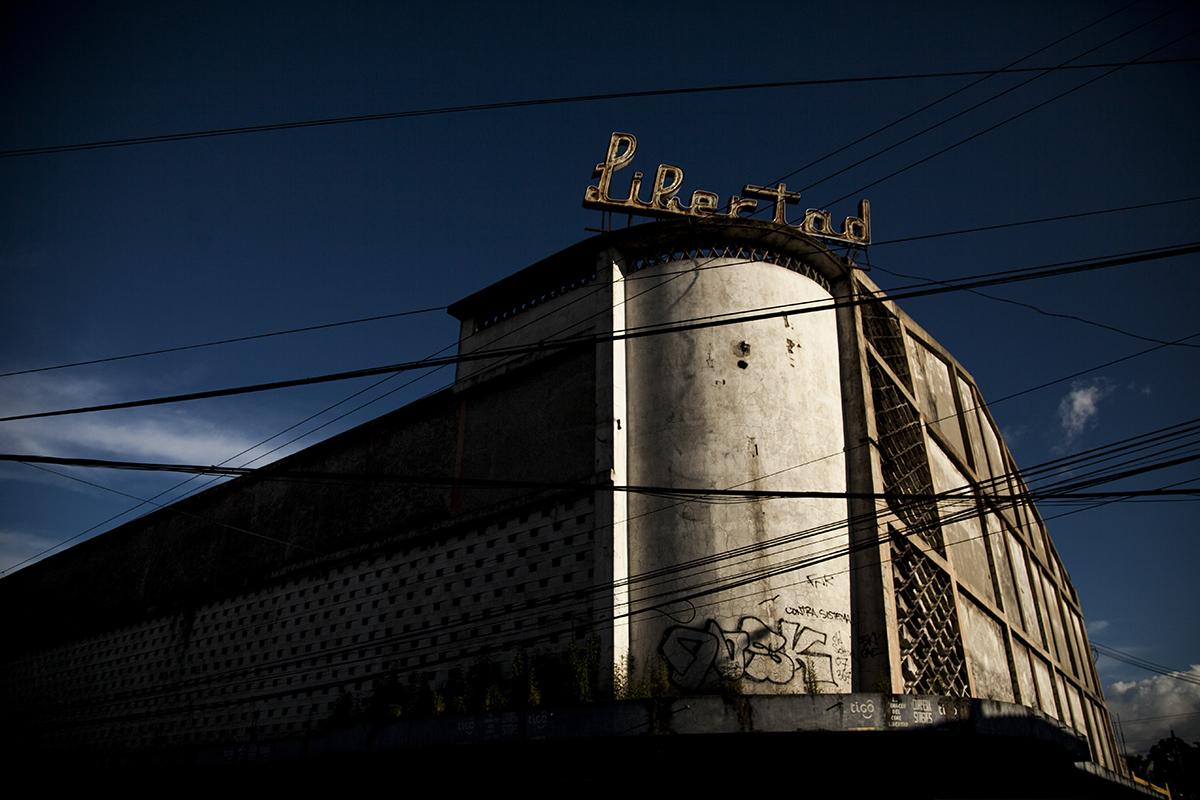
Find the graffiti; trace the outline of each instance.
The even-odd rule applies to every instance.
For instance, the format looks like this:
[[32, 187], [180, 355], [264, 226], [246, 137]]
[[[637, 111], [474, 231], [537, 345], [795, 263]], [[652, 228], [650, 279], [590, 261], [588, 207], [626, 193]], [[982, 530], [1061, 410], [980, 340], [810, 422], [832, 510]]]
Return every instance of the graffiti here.
[[[834, 666], [837, 684], [849, 684], [851, 679], [850, 654], [844, 643], [841, 632], [834, 632], [830, 644], [835, 654], [834, 661]], [[847, 614], [847, 623], [849, 618]]]
[[836, 688], [833, 654], [827, 651], [827, 633], [790, 621], [780, 620], [773, 629], [756, 617], [742, 617], [733, 630], [725, 630], [712, 618], [701, 628], [674, 625], [665, 632], [660, 649], [668, 665], [672, 682], [686, 690], [696, 690], [718, 682], [744, 679], [786, 686], [794, 681], [805, 690], [828, 690]]
[[785, 613], [794, 616], [804, 616], [839, 621], [848, 623], [852, 620], [850, 614], [806, 605], [802, 606], [791, 606], [785, 607]]
[[860, 634], [858, 640], [858, 653], [860, 658], [871, 658], [881, 654], [883, 652], [884, 642], [883, 637], [878, 631]]
[[806, 575], [805, 578], [806, 582], [811, 586], [815, 588], [826, 587], [832, 584], [835, 580], [834, 576], [830, 575]]

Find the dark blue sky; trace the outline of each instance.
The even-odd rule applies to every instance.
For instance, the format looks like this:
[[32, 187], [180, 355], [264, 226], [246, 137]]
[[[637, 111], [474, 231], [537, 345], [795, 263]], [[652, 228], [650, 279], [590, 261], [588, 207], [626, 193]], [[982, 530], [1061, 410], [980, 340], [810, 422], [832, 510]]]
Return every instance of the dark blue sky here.
[[[638, 99], [417, 118], [0, 160], [0, 372], [451, 302], [587, 235], [600, 217], [579, 205], [612, 130], [637, 133], [639, 169], [670, 161], [686, 169], [684, 192], [703, 187], [726, 197], [746, 183], [765, 183], [973, 80], [957, 78]], [[304, 119], [598, 92], [860, 75], [998, 68], [1120, 9], [1123, 3], [769, 4], [690, 3], [639, 5], [212, 3], [8, 4], [0, 14], [0, 150]], [[1100, 74], [1097, 70], [1053, 73], [832, 179], [821, 179], [889, 144], [1031, 76], [1000, 76], [788, 180], [810, 206], [828, 206], [839, 219], [864, 195], [873, 203], [875, 240], [1199, 195], [1197, 64], [1126, 68], [896, 177], [856, 194], [863, 185]], [[1194, 503], [1117, 504], [1050, 525], [1098, 640], [1178, 668], [1200, 661], [1193, 583], [1200, 555]], [[13, 413], [346, 369], [425, 356], [454, 341], [452, 320], [437, 313], [329, 332], [0, 380], [0, 407]], [[0, 450], [164, 461], [217, 462], [365, 386], [364, 382], [1, 427]], [[1175, 346], [993, 408], [1018, 461], [1026, 465], [1196, 416], [1196, 350]], [[973, 373], [987, 397], [996, 398], [1148, 346], [1119, 334], [966, 295], [952, 294], [904, 306]], [[1197, 202], [1129, 213], [871, 248], [870, 261], [882, 268], [940, 278], [1172, 245], [1197, 239]], [[1195, 256], [993, 290], [997, 294], [1169, 340], [1200, 331]], [[130, 500], [17, 465], [0, 468], [0, 568], [134, 505]], [[1197, 31], [1196, 6], [1142, 0], [1022, 65], [1056, 65], [1130, 31], [1080, 62], [1185, 57], [1200, 54]], [[289, 447], [293, 450], [448, 383], [444, 369]], [[80, 476], [141, 497], [163, 490], [179, 478], [74, 472]], [[1104, 679], [1146, 678], [1112, 662], [1102, 663]], [[1200, 474], [1185, 466], [1139, 485], [1151, 486]], [[1067, 430], [1059, 409], [1074, 398], [1079, 428]], [[884, 288], [902, 282], [875, 271]]]

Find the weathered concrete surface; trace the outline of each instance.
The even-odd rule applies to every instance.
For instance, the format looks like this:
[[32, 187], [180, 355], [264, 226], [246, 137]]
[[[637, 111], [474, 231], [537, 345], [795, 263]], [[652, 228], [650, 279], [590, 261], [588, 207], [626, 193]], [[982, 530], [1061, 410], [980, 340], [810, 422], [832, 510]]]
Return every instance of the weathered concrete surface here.
[[[735, 503], [680, 502], [637, 494], [630, 498], [630, 573], [657, 576], [631, 588], [634, 619], [631, 642], [636, 675], [643, 676], [663, 659], [672, 682], [685, 692], [732, 683], [744, 693], [832, 692], [850, 690], [851, 621], [848, 559], [841, 555], [806, 569], [803, 560], [835, 553], [848, 545], [846, 500], [772, 499]], [[756, 489], [795, 488], [845, 493], [844, 437], [836, 319], [832, 310], [628, 341], [629, 482], [639, 485]], [[631, 329], [776, 305], [783, 299], [797, 304], [829, 302], [831, 294], [810, 277], [763, 261], [707, 258], [701, 270], [695, 260], [674, 260], [644, 269], [626, 281], [626, 320]]]

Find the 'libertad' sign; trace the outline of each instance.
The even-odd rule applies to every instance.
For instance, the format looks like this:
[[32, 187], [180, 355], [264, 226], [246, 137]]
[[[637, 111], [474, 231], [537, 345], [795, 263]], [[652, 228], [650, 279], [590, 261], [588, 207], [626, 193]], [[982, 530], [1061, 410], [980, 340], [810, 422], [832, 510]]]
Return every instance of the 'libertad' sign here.
[[641, 199], [643, 172], [634, 170], [627, 196], [619, 199], [611, 197], [610, 190], [614, 173], [626, 167], [633, 158], [637, 145], [636, 136], [628, 133], [614, 132], [611, 136], [605, 160], [595, 166], [593, 177], [598, 178], [598, 186], [587, 186], [583, 203], [584, 207], [652, 217], [703, 216], [723, 215], [734, 219], [754, 211], [760, 198], [774, 200], [774, 223], [792, 227], [812, 236], [857, 246], [864, 246], [870, 243], [870, 205], [868, 200], [860, 200], [858, 216], [846, 216], [841, 231], [835, 230], [830, 212], [817, 209], [807, 209], [801, 221], [793, 225], [786, 220], [786, 207], [799, 201], [801, 193], [787, 191], [784, 182], [772, 187], [745, 185], [742, 193], [748, 197], [731, 196], [725, 210], [718, 210], [718, 194], [703, 190], [692, 192], [690, 205], [684, 207], [677, 196], [685, 175], [682, 168], [671, 164], [660, 164], [657, 169], [649, 201]]

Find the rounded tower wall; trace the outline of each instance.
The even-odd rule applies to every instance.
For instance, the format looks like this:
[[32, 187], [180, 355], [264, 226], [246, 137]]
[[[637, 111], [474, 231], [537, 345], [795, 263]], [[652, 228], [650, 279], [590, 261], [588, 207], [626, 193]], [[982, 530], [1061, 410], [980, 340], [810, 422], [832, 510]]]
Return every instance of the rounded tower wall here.
[[[675, 688], [691, 691], [725, 685], [745, 693], [849, 692], [851, 629], [845, 498], [678, 498], [637, 493], [628, 500], [632, 657], [643, 678], [651, 666], [664, 672]], [[836, 493], [847, 491], [836, 312], [827, 310], [627, 340], [628, 478], [632, 485], [768, 491], [799, 488]], [[673, 260], [644, 269], [626, 277], [626, 325], [629, 330], [790, 303], [828, 304], [831, 292], [807, 275], [768, 262], [726, 258]]]

